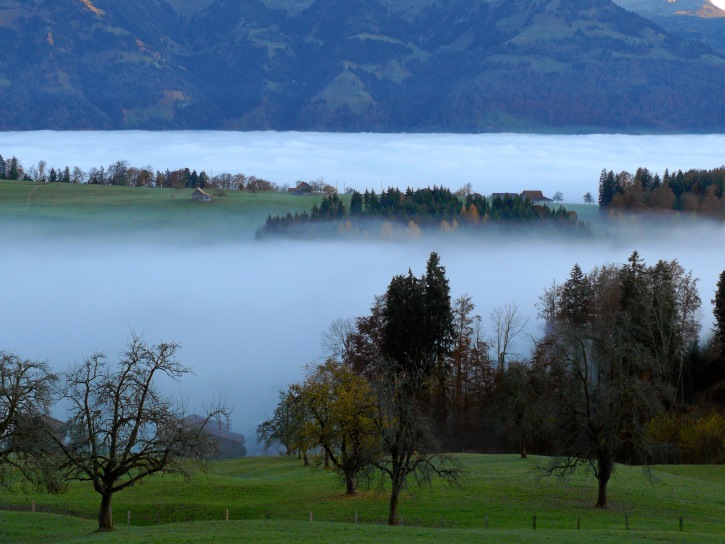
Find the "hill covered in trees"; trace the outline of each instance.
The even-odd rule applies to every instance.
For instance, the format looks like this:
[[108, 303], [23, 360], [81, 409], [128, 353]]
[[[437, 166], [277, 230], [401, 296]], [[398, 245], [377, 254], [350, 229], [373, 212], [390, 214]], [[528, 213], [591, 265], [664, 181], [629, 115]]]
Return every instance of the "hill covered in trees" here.
[[189, 128], [354, 131], [687, 131], [725, 131], [725, 110], [715, 106], [725, 83], [725, 58], [703, 44], [676, 37], [655, 24], [607, 0], [451, 0], [313, 0], [201, 0], [189, 3], [178, 0], [73, 0], [68, 2], [0, 0], [0, 130], [54, 129]]
[[336, 193], [325, 196], [318, 207], [316, 203], [309, 212], [272, 216], [268, 216], [266, 223], [257, 233], [258, 238], [274, 236], [308, 237], [323, 234], [340, 234], [363, 235], [380, 232], [387, 237], [398, 235], [416, 237], [421, 234], [421, 229], [438, 229], [445, 232], [461, 229], [472, 231], [493, 227], [505, 227], [507, 232], [515, 231], [517, 227], [533, 227], [541, 229], [555, 229], [561, 232], [585, 234], [589, 232], [587, 224], [579, 221], [575, 212], [569, 212], [565, 208], [541, 205], [516, 194], [497, 195], [488, 199], [478, 193], [452, 192], [446, 188], [436, 186], [422, 189], [402, 191], [396, 188], [390, 188], [379, 195], [367, 189], [364, 194], [353, 190], [348, 207]]
[[647, 168], [639, 167], [634, 175], [626, 171], [616, 174], [612, 171], [602, 170], [599, 182], [599, 203], [602, 210], [611, 212], [618, 211], [659, 213], [666, 212], [685, 212], [690, 214], [713, 219], [725, 219], [725, 201], [722, 196], [725, 189], [725, 166], [709, 170], [692, 169], [685, 172], [681, 170], [671, 173], [667, 170], [661, 175], [650, 172]]

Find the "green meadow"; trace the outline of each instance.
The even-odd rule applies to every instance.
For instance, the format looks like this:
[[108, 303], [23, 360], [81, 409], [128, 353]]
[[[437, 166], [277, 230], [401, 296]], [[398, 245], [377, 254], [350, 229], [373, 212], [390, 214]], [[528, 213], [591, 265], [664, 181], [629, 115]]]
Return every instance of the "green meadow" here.
[[[99, 499], [88, 484], [73, 483], [65, 494], [53, 495], [3, 491], [0, 495], [0, 542], [108, 542], [193, 542], [475, 542], [722, 542], [725, 535], [725, 466], [655, 466], [652, 482], [636, 467], [619, 466], [610, 485], [610, 509], [595, 509], [596, 483], [591, 474], [584, 470], [567, 480], [540, 477], [537, 468], [546, 458], [521, 459], [514, 455], [459, 455], [465, 476], [459, 488], [436, 484], [429, 488], [409, 488], [401, 503], [402, 527], [386, 527], [387, 497], [382, 489], [363, 490], [356, 497], [345, 497], [333, 473], [303, 467], [301, 461], [284, 457], [257, 457], [214, 463], [206, 474], [199, 473], [189, 480], [157, 476], [114, 496], [115, 531], [111, 534], [93, 534]], [[683, 531], [678, 530], [680, 516], [683, 520]]]
[[[166, 189], [0, 180], [0, 224], [9, 222], [33, 232], [52, 232], [62, 235], [111, 235], [118, 236], [139, 234], [151, 239], [156, 236], [183, 242], [212, 242], [216, 240], [250, 240], [269, 216], [308, 211], [322, 199], [320, 195], [298, 195], [276, 192], [226, 191], [225, 196], [206, 203], [191, 201], [192, 189]], [[567, 209], [576, 211], [580, 218], [594, 225], [599, 221], [598, 205], [564, 204]], [[340, 195], [344, 203], [349, 204], [349, 195]]]
[[207, 203], [191, 201], [192, 189], [166, 189], [13, 181], [1, 180], [0, 185], [0, 220], [39, 230], [51, 229], [59, 234], [132, 234], [137, 232], [173, 235], [192, 240], [237, 239], [250, 239], [269, 215], [292, 213], [311, 209], [312, 205], [320, 200], [320, 196], [298, 195], [276, 192], [227, 191], [224, 196]]

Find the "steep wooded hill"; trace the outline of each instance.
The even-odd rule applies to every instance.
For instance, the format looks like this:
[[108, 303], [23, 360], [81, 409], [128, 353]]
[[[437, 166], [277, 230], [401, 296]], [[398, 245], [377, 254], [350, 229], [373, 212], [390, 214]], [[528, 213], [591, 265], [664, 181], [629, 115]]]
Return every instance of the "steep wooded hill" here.
[[197, 128], [356, 131], [669, 131], [692, 132], [725, 130], [725, 112], [722, 97], [725, 86], [725, 58], [703, 44], [676, 37], [655, 24], [606, 0], [147, 0], [0, 0], [0, 130], [32, 129]]

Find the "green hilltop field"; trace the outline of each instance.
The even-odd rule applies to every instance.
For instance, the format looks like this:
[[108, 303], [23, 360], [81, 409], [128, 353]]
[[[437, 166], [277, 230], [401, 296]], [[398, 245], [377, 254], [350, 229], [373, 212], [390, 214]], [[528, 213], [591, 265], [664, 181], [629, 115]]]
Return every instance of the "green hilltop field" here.
[[11, 221], [40, 229], [51, 228], [56, 232], [70, 234], [96, 234], [109, 233], [118, 235], [137, 231], [150, 232], [174, 232], [196, 238], [250, 239], [269, 214], [282, 214], [310, 209], [322, 197], [272, 192], [227, 191], [224, 196], [207, 203], [194, 202], [191, 198], [194, 189], [167, 189], [96, 185], [85, 185], [1, 180], [0, 185], [0, 223]]
[[[115, 531], [110, 534], [93, 534], [99, 498], [88, 484], [72, 484], [67, 492], [56, 496], [3, 491], [0, 496], [0, 543], [56, 542], [111, 543], [170, 542], [206, 543], [217, 542], [494, 542], [688, 542], [709, 543], [721, 542], [725, 531], [725, 466], [656, 466], [651, 485], [637, 467], [620, 466], [611, 481], [611, 507], [605, 510], [595, 509], [596, 481], [585, 470], [566, 481], [538, 476], [537, 466], [547, 460], [539, 457], [523, 459], [513, 455], [464, 455], [458, 456], [466, 475], [460, 489], [437, 484], [430, 488], [408, 490], [400, 504], [404, 527], [386, 527], [387, 497], [383, 490], [362, 491], [357, 497], [345, 497], [333, 473], [303, 467], [301, 461], [286, 457], [256, 457], [214, 463], [207, 474], [198, 474], [189, 481], [163, 477], [153, 478], [114, 496]], [[537, 530], [533, 529], [533, 515], [537, 515]], [[679, 517], [683, 517], [683, 532], [679, 531]], [[131, 526], [126, 524], [131, 511]], [[35, 501], [36, 513], [30, 512]], [[227, 508], [230, 520], [225, 522]]]
[[[147, 236], [171, 234], [189, 241], [250, 240], [268, 216], [307, 211], [322, 200], [322, 195], [297, 195], [279, 192], [226, 191], [224, 196], [207, 203], [193, 202], [191, 198], [194, 189], [168, 189], [0, 180], [0, 225], [10, 222], [14, 225], [25, 225], [33, 231], [52, 232], [59, 234], [121, 235], [139, 233]], [[582, 220], [595, 223], [599, 220], [598, 205], [565, 203], [565, 207], [576, 212]], [[349, 205], [350, 195], [339, 195], [344, 204]]]

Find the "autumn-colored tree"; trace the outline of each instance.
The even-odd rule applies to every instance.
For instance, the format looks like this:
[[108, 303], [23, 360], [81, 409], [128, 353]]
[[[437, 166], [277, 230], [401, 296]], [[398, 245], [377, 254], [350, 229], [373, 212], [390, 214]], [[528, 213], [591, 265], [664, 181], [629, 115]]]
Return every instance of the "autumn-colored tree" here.
[[374, 425], [373, 416], [375, 401], [373, 393], [367, 380], [353, 373], [349, 366], [334, 360], [330, 359], [323, 364], [310, 367], [301, 389], [299, 400], [309, 417], [305, 421], [302, 431], [307, 443], [322, 448], [324, 463], [329, 462], [344, 482], [347, 495], [355, 494], [358, 481], [380, 453], [379, 436]]

